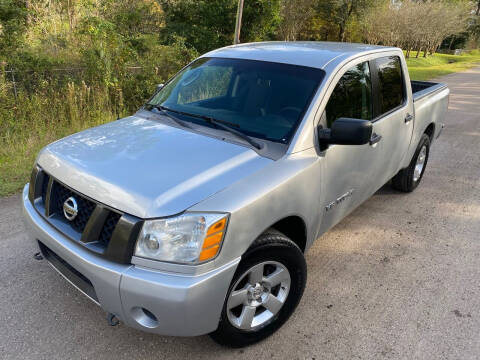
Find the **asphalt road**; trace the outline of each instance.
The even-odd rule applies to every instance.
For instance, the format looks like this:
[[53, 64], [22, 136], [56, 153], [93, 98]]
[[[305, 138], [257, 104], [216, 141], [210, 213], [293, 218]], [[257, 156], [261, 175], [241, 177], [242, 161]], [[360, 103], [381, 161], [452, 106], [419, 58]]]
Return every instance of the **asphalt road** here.
[[445, 131], [432, 149], [430, 161], [422, 183], [414, 193], [406, 195], [392, 191], [386, 186], [332, 230], [317, 241], [307, 255], [309, 278], [304, 296], [295, 314], [281, 330], [265, 341], [245, 349], [233, 350], [218, 346], [207, 336], [192, 338], [163, 337], [140, 332], [123, 326], [108, 327], [102, 310], [80, 295], [45, 263], [34, 260], [35, 246], [25, 234], [21, 219], [20, 196], [0, 198], [0, 359], [210, 359], [214, 358], [265, 359], [480, 359], [480, 68], [466, 72], [447, 76], [441, 79], [449, 84], [452, 93]]

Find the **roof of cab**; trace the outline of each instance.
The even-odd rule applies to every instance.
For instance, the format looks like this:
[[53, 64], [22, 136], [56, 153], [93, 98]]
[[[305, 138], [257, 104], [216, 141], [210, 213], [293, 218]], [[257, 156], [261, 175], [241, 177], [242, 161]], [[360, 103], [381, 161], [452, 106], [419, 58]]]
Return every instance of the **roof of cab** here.
[[201, 57], [213, 57], [234, 58], [275, 62], [305, 66], [323, 69], [325, 66], [333, 61], [340, 62], [350, 57], [365, 53], [369, 53], [379, 51], [393, 50], [397, 48], [363, 44], [332, 42], [293, 42], [276, 41], [272, 42], [265, 42], [247, 43], [229, 46], [208, 52]]

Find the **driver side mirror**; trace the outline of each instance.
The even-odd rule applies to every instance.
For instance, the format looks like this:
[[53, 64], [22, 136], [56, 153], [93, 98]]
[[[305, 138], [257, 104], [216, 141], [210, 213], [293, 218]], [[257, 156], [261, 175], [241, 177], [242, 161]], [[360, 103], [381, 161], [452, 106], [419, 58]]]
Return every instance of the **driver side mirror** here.
[[164, 86], [164, 84], [162, 83], [160, 84], [158, 84], [156, 90], [157, 91], [161, 90]]
[[365, 120], [349, 118], [339, 118], [334, 121], [330, 129], [319, 129], [318, 134], [320, 143], [326, 145], [330, 144], [349, 145], [363, 145], [369, 143], [372, 135], [372, 124], [369, 120]]

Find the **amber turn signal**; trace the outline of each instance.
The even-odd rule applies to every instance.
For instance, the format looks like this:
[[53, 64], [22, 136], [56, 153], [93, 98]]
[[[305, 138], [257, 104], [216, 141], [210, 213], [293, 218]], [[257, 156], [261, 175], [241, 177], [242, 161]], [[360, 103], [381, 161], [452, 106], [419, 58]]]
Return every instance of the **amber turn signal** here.
[[207, 235], [204, 241], [203, 245], [202, 250], [199, 257], [199, 261], [205, 261], [213, 258], [217, 255], [220, 248], [220, 245], [222, 241], [226, 224], [226, 218], [224, 218], [211, 225], [207, 231]]
[[219, 245], [216, 245], [207, 249], [202, 250], [202, 251], [200, 254], [199, 261], [205, 261], [210, 259], [216, 256], [220, 247]]
[[209, 228], [207, 232], [207, 237], [215, 233], [224, 229], [226, 224], [226, 218], [224, 218], [211, 225]]
[[205, 239], [203, 245], [203, 250], [212, 246], [220, 243], [222, 239], [223, 233], [224, 232], [219, 232], [206, 238]]

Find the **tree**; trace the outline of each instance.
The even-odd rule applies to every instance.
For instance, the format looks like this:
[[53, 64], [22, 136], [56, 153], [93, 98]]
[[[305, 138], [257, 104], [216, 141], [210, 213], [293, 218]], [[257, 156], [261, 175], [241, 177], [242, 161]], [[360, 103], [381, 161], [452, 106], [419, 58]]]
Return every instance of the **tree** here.
[[301, 32], [305, 27], [313, 16], [313, 8], [314, 4], [313, 0], [283, 0], [281, 4], [280, 16], [281, 20], [278, 29], [279, 37], [284, 40], [289, 41], [293, 41], [297, 40]]
[[[220, 47], [232, 44], [233, 42], [237, 4], [237, 0], [158, 0], [165, 14], [165, 26], [161, 31], [162, 41], [167, 44], [171, 43], [175, 35], [185, 38], [187, 46], [191, 46], [202, 53]], [[275, 35], [275, 30], [280, 19], [280, 0], [247, 0], [244, 5], [241, 38], [243, 42], [272, 39]]]
[[366, 11], [377, 4], [378, 4], [378, 1], [372, 0], [318, 0], [316, 8], [320, 17], [324, 19], [328, 19], [327, 21], [337, 27], [337, 32], [335, 40], [344, 42], [346, 39], [346, 34], [348, 26], [353, 22], [355, 18], [361, 16]]
[[423, 50], [425, 58], [428, 53], [434, 53], [445, 38], [454, 34], [459, 34], [466, 30], [468, 15], [468, 10], [465, 2], [459, 1], [444, 2], [440, 1], [420, 1], [406, 0], [402, 2], [374, 9], [366, 15], [364, 23], [365, 29], [364, 33], [366, 41], [370, 43], [397, 46], [406, 50], [406, 56], [409, 57], [412, 50], [417, 50], [416, 57]]

